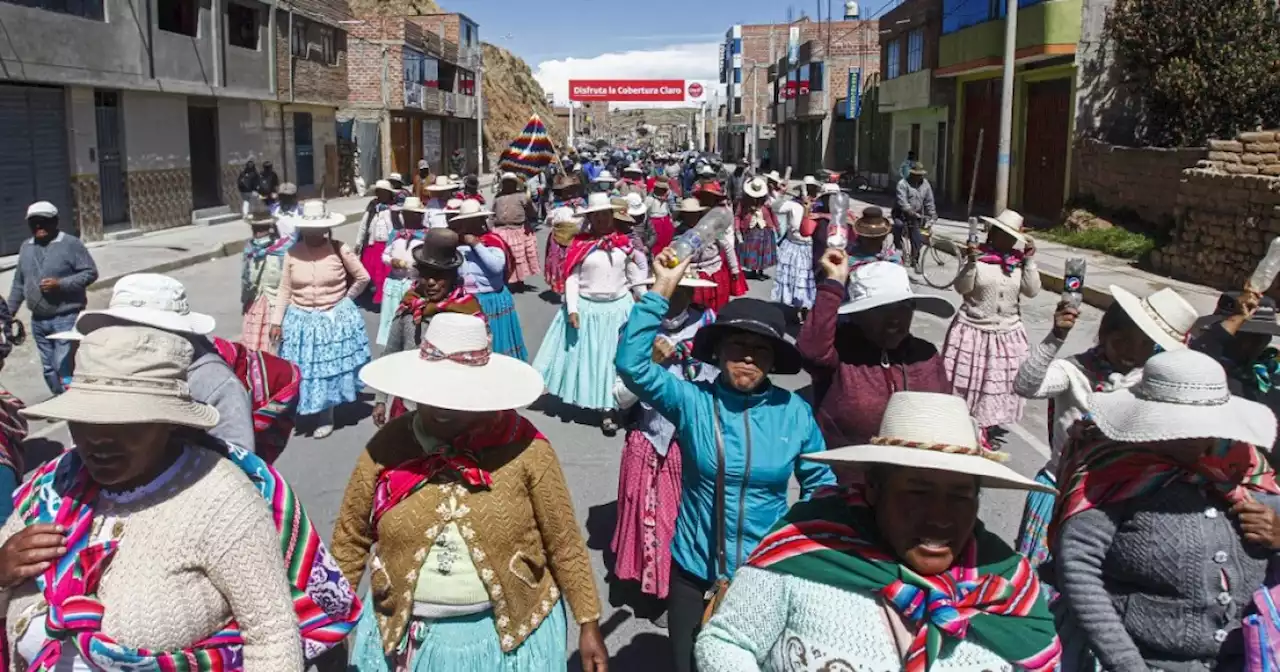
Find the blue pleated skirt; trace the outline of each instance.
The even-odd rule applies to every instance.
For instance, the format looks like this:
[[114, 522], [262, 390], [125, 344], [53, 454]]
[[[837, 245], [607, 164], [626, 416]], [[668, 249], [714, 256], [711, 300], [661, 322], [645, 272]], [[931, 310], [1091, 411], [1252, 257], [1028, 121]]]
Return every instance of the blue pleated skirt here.
[[[1047, 530], [1054, 513], [1056, 498], [1055, 494], [1036, 491], [1031, 491], [1027, 496], [1016, 542], [1016, 550], [1028, 558], [1034, 568], [1049, 560], [1051, 552], [1047, 546]], [[1036, 482], [1057, 488], [1054, 476], [1042, 468], [1035, 477]]]
[[[413, 636], [422, 637], [415, 647], [416, 651], [405, 672], [546, 672], [566, 670], [567, 619], [562, 601], [558, 601], [547, 617], [518, 648], [508, 654], [502, 651], [491, 612], [431, 621], [417, 620], [409, 629]], [[366, 597], [366, 607], [357, 625], [349, 670], [357, 672], [400, 672], [385, 654], [371, 599]]]
[[383, 284], [380, 311], [379, 327], [376, 338], [376, 345], [385, 346], [388, 340], [391, 325], [401, 301], [413, 284], [413, 280], [408, 278], [402, 279], [387, 278]]
[[283, 323], [280, 356], [298, 366], [302, 375], [297, 412], [301, 416], [319, 413], [356, 400], [362, 386], [357, 377], [358, 370], [371, 359], [370, 344], [360, 312], [350, 298], [344, 298], [333, 308], [326, 311], [308, 311], [292, 306], [287, 309]]
[[493, 352], [516, 358], [522, 361], [528, 361], [528, 354], [513, 296], [505, 285], [500, 291], [474, 294], [487, 319], [493, 339]]
[[771, 297], [772, 301], [794, 308], [812, 308], [816, 297], [816, 286], [813, 270], [813, 252], [811, 243], [802, 243], [784, 238], [778, 247], [777, 267]]
[[568, 404], [586, 409], [607, 410], [617, 408], [613, 390], [616, 375], [615, 360], [620, 331], [629, 316], [635, 300], [628, 293], [619, 298], [608, 302], [594, 301], [582, 297], [579, 302], [579, 330], [569, 327], [566, 308], [562, 307], [556, 314], [542, 342], [533, 365], [544, 378], [548, 391]]

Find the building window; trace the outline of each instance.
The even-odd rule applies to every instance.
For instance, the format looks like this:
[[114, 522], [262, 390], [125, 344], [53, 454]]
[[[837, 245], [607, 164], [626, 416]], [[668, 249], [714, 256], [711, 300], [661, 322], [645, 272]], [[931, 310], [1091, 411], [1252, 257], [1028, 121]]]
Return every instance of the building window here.
[[292, 38], [292, 55], [297, 58], [306, 58], [308, 54], [307, 35], [307, 21], [295, 18], [294, 20]]
[[458, 71], [455, 65], [444, 61], [437, 61], [439, 74], [439, 90], [447, 92], [455, 92], [455, 80]]
[[464, 95], [475, 95], [475, 74], [469, 71], [458, 69], [458, 78], [459, 84], [457, 92]]
[[197, 37], [199, 9], [197, 0], [157, 0], [158, 26], [160, 30], [176, 33], [192, 37]]
[[336, 31], [332, 27], [324, 26], [319, 26], [318, 31], [319, 39], [325, 63], [329, 65], [336, 65], [338, 61], [338, 47]]
[[823, 91], [825, 87], [825, 68], [823, 62], [815, 62], [809, 64], [809, 89], [814, 92]]
[[735, 96], [733, 103], [733, 115], [742, 115], [742, 100], [741, 96]]
[[741, 68], [734, 68], [734, 84], [742, 84], [742, 72]]
[[742, 51], [742, 38], [735, 38], [732, 42], [732, 54], [740, 54]]
[[430, 56], [426, 56], [423, 61], [423, 83], [427, 88], [440, 89], [440, 78], [439, 61], [435, 58]]
[[233, 46], [254, 50], [258, 49], [259, 31], [258, 13], [256, 9], [234, 3], [228, 3], [227, 10], [228, 42]]
[[922, 27], [911, 31], [908, 35], [907, 50], [907, 72], [912, 73], [917, 72], [923, 69], [924, 33], [924, 28]]
[[100, 21], [105, 19], [103, 0], [3, 0], [13, 4], [67, 14]]
[[900, 58], [901, 52], [899, 39], [894, 39], [887, 43], [886, 52], [885, 78], [890, 79], [897, 78], [900, 73]]

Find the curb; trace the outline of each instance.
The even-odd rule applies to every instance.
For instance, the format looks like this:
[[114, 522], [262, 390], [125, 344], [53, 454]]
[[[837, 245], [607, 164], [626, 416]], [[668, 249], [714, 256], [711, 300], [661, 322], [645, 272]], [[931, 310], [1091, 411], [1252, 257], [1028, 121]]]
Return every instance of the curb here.
[[[118, 281], [125, 276], [140, 273], [155, 273], [162, 274], [186, 267], [240, 254], [243, 250], [246, 243], [250, 240], [250, 235], [223, 243], [217, 247], [198, 252], [179, 258], [166, 261], [150, 266], [141, 267], [128, 272], [106, 277], [101, 277], [87, 288], [88, 292], [110, 289]], [[347, 214], [344, 222], [335, 226], [336, 228], [353, 223], [360, 215]]]

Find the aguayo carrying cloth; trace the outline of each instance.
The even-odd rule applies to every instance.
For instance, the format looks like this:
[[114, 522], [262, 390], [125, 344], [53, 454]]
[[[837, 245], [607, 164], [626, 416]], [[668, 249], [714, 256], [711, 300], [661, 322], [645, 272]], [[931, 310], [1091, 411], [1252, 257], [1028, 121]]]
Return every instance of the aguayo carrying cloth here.
[[748, 560], [748, 565], [803, 578], [840, 589], [880, 596], [900, 614], [906, 623], [921, 625], [908, 650], [903, 669], [909, 672], [925, 672], [939, 659], [945, 641], [970, 638], [1007, 661], [1032, 672], [1048, 672], [1056, 667], [1062, 649], [1039, 581], [1027, 560], [978, 523], [972, 539], [951, 569], [937, 576], [922, 577], [900, 562], [878, 539], [870, 508], [857, 505], [860, 500], [830, 495], [795, 507], [761, 543]]
[[273, 464], [286, 447], [293, 429], [301, 378], [299, 368], [289, 361], [271, 354], [251, 349], [242, 344], [215, 337], [211, 339], [218, 353], [236, 373], [250, 395], [255, 437], [255, 453], [269, 464]]
[[[28, 524], [53, 523], [65, 526], [68, 553], [35, 580], [49, 606], [44, 626], [50, 637], [29, 669], [33, 672], [53, 672], [65, 646], [74, 646], [95, 669], [146, 672], [217, 672], [243, 669], [243, 641], [237, 622], [228, 622], [222, 629], [186, 650], [163, 652], [133, 649], [120, 645], [101, 631], [104, 607], [95, 594], [119, 541], [90, 542], [99, 487], [93, 482], [74, 449], [41, 467], [14, 495], [15, 510]], [[309, 661], [342, 641], [357, 623], [362, 605], [311, 524], [293, 492], [277, 472], [249, 451], [210, 440], [203, 447], [220, 452], [243, 470], [270, 506], [277, 529], [306, 657]], [[6, 659], [2, 669], [10, 669]]]

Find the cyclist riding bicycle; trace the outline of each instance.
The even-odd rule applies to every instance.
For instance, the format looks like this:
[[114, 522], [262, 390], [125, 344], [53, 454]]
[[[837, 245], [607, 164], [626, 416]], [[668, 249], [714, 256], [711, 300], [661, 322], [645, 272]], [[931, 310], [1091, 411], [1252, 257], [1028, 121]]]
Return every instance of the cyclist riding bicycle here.
[[932, 187], [926, 178], [927, 172], [921, 163], [913, 162], [906, 177], [900, 180], [897, 185], [895, 206], [892, 213], [894, 218], [893, 233], [894, 245], [904, 253], [908, 251], [904, 244], [904, 237], [910, 237], [909, 267], [914, 267], [923, 244], [921, 229], [938, 218]]

